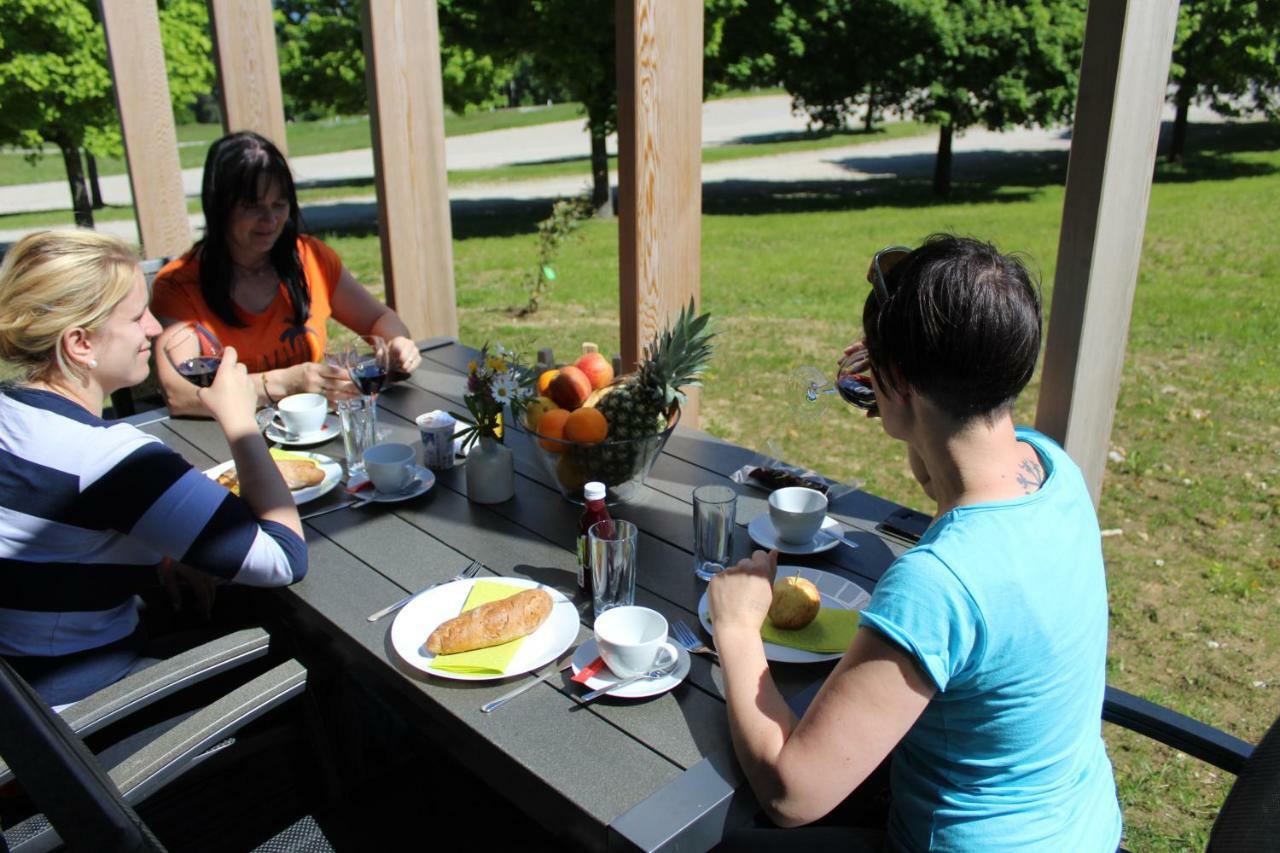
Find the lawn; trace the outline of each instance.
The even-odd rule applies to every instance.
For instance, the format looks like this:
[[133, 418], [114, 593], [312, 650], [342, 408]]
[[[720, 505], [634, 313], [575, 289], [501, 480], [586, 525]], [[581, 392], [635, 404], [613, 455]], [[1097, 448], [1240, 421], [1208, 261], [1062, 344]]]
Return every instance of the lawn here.
[[[1256, 742], [1276, 715], [1280, 685], [1280, 557], [1280, 428], [1275, 422], [1280, 376], [1274, 353], [1280, 337], [1280, 244], [1274, 239], [1275, 201], [1280, 193], [1280, 124], [1193, 127], [1194, 153], [1183, 167], [1159, 166], [1153, 193], [1101, 508], [1112, 612], [1108, 681]], [[838, 349], [857, 335], [867, 259], [876, 248], [944, 229], [989, 238], [1005, 249], [1023, 251], [1043, 274], [1046, 308], [1051, 297], [1066, 165], [1062, 155], [1011, 155], [999, 164], [957, 161], [957, 190], [945, 204], [930, 198], [927, 178], [902, 179], [836, 189], [764, 187], [754, 194], [707, 195], [703, 223], [702, 304], [719, 317], [719, 351], [703, 392], [703, 428], [753, 448], [774, 439], [792, 461], [808, 464], [905, 504], [927, 509], [898, 447], [851, 410], [835, 410], [817, 426], [794, 421], [784, 382], [801, 363], [833, 368]], [[530, 350], [550, 345], [566, 357], [584, 340], [596, 340], [607, 353], [618, 347], [616, 223], [593, 220], [563, 248], [554, 293], [534, 317], [519, 319], [509, 309], [524, 302], [518, 280], [535, 259], [534, 223], [546, 212], [528, 204], [455, 219], [455, 264], [462, 339], [476, 345], [487, 339]], [[1117, 773], [1130, 850], [1203, 850], [1209, 825], [1231, 781], [1206, 765], [1108, 727], [1104, 730]], [[326, 235], [363, 279], [379, 287], [378, 243], [370, 235]], [[1033, 383], [1017, 407], [1021, 421], [1032, 422], [1038, 385]]]

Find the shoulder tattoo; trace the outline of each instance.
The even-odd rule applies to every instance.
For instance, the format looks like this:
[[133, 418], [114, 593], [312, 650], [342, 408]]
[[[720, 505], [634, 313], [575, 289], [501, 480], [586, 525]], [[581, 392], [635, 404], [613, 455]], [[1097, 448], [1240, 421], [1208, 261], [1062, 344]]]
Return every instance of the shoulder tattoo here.
[[1041, 486], [1045, 480], [1044, 470], [1037, 460], [1031, 459], [1026, 459], [1019, 466], [1017, 477], [1018, 484], [1023, 487], [1026, 494], [1035, 493]]

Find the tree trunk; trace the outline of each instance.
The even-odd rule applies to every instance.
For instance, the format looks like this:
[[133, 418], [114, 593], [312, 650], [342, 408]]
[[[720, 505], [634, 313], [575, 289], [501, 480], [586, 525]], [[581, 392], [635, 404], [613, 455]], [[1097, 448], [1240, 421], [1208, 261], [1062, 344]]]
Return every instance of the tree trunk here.
[[92, 205], [92, 209], [97, 210], [104, 208], [105, 204], [102, 197], [96, 160], [93, 154], [86, 149], [85, 154]]
[[952, 156], [952, 135], [953, 129], [950, 124], [945, 124], [940, 127], [939, 143], [935, 160], [935, 167], [933, 177], [933, 192], [935, 196], [945, 197], [949, 195], [951, 184]]
[[1182, 163], [1184, 158], [1186, 138], [1188, 126], [1188, 118], [1190, 99], [1198, 86], [1184, 78], [1180, 83], [1175, 99], [1176, 109], [1175, 119], [1167, 157], [1169, 163]]
[[874, 86], [868, 86], [866, 111], [864, 121], [864, 131], [869, 134], [874, 130], [875, 90]]
[[73, 204], [76, 226], [93, 229], [94, 223], [90, 197], [85, 181], [79, 148], [63, 141], [57, 141], [63, 157]]
[[602, 126], [592, 122], [590, 127], [591, 141], [592, 207], [596, 210], [597, 216], [608, 217], [613, 215], [610, 194], [610, 186], [606, 138]]

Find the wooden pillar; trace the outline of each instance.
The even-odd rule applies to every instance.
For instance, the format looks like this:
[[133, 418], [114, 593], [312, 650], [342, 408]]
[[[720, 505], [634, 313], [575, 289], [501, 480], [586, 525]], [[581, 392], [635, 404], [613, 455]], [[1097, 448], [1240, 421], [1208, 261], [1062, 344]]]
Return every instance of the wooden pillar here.
[[252, 130], [268, 138], [287, 156], [287, 141], [275, 34], [270, 0], [207, 0], [219, 83], [224, 132]]
[[364, 39], [382, 255], [387, 301], [400, 315], [416, 338], [458, 335], [447, 176], [438, 17], [435, 0], [378, 0], [364, 4]]
[[156, 0], [103, 0], [100, 4], [137, 222], [144, 257], [160, 257], [180, 254], [190, 246], [191, 236], [182, 182], [175, 127], [163, 53]]
[[1036, 418], [1037, 428], [1058, 440], [1081, 467], [1096, 505], [1100, 496], [1140, 258], [1178, 7], [1178, 0], [1096, 0], [1089, 5], [1044, 366]]
[[[643, 348], [689, 299], [700, 295], [702, 66], [703, 62], [703, 5], [701, 0], [616, 0], [618, 103], [618, 196], [621, 348], [624, 367], [630, 370], [641, 357]], [[691, 394], [682, 422], [693, 427], [697, 422], [697, 394]]]

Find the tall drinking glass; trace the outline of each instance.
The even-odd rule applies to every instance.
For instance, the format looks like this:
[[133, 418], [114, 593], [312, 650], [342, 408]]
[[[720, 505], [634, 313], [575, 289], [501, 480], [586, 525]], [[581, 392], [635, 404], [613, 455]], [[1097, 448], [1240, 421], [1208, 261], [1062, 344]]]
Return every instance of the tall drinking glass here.
[[364, 452], [377, 443], [374, 414], [367, 398], [359, 397], [337, 401], [336, 407], [341, 423], [347, 466], [348, 476], [365, 473], [365, 467], [363, 459]]
[[588, 531], [588, 546], [593, 577], [593, 605], [595, 618], [610, 608], [634, 604], [636, 576], [636, 559], [638, 530], [634, 524], [623, 520], [609, 519], [593, 524]]
[[737, 492], [730, 487], [719, 485], [703, 485], [693, 491], [694, 553], [694, 569], [698, 578], [708, 581], [727, 567], [732, 558], [734, 529], [736, 525], [736, 504]]

